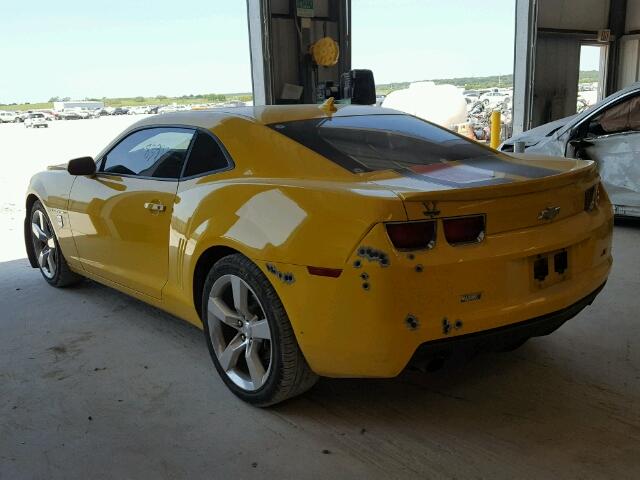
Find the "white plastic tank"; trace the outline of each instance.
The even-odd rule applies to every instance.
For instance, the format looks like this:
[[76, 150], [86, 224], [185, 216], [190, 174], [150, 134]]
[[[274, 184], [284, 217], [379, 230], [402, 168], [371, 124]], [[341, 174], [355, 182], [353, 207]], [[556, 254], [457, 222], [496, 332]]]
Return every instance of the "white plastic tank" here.
[[396, 109], [417, 116], [446, 128], [451, 128], [455, 125], [467, 122], [467, 111], [466, 102], [461, 90], [453, 85], [437, 85], [433, 82], [414, 82], [406, 89], [393, 91], [387, 95], [382, 103], [381, 107]]

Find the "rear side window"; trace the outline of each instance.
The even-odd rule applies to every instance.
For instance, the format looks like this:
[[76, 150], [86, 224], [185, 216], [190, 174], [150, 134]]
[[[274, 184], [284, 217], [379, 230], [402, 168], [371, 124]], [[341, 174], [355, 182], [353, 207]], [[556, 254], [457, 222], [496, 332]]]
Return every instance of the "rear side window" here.
[[161, 127], [163, 128], [151, 128], [137, 131], [126, 137], [119, 143], [105, 156], [101, 171], [110, 173], [169, 179], [176, 178], [180, 176], [191, 141], [195, 133], [194, 130], [181, 128]]
[[325, 118], [287, 122], [268, 125], [273, 129], [302, 144], [354, 173], [367, 172], [390, 169], [394, 170], [417, 169], [453, 161], [470, 161], [495, 160], [507, 158], [494, 151], [458, 136], [447, 130], [412, 116], [399, 114], [383, 114]]
[[193, 146], [184, 172], [183, 177], [189, 177], [223, 169], [229, 166], [227, 159], [220, 146], [216, 140], [212, 136], [202, 132], [198, 132]]

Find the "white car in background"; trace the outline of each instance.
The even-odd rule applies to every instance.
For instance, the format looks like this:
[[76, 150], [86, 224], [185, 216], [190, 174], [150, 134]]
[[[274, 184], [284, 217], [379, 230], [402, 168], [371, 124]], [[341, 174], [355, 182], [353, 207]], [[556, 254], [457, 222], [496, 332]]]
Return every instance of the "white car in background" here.
[[91, 113], [86, 109], [78, 108], [74, 111], [83, 119], [87, 119], [91, 117]]
[[504, 152], [514, 152], [517, 142], [525, 147], [525, 153], [537, 155], [562, 156], [582, 160], [592, 160], [597, 164], [602, 182], [614, 206], [614, 214], [621, 216], [640, 217], [640, 131], [637, 127], [640, 123], [640, 81], [609, 96], [592, 106], [577, 114], [542, 125], [516, 135], [504, 142], [498, 149]]
[[7, 111], [0, 111], [0, 123], [12, 123], [16, 122], [18, 117], [15, 113]]
[[131, 108], [130, 108], [128, 112], [129, 115], [140, 114], [145, 114], [149, 113], [149, 107], [145, 106], [136, 106]]
[[31, 113], [24, 119], [24, 124], [26, 128], [37, 128], [41, 127], [48, 128], [48, 124], [45, 115], [42, 113]]
[[479, 100], [487, 106], [492, 107], [496, 107], [502, 105], [505, 101], [510, 100], [510, 95], [505, 92], [495, 91], [491, 91], [480, 95]]

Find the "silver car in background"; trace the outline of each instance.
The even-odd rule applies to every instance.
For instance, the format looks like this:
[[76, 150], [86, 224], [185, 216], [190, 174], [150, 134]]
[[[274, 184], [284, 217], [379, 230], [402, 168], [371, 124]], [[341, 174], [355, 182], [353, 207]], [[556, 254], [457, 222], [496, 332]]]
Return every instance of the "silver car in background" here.
[[503, 143], [498, 149], [507, 152], [513, 152], [517, 142], [522, 142], [526, 152], [541, 154], [593, 160], [598, 164], [602, 180], [614, 206], [615, 215], [640, 217], [640, 81], [604, 99], [581, 113], [543, 125], [514, 136]]
[[41, 128], [39, 127], [47, 128], [48, 126], [46, 118], [44, 114], [36, 112], [37, 113], [31, 113], [24, 119], [24, 124], [26, 128]]

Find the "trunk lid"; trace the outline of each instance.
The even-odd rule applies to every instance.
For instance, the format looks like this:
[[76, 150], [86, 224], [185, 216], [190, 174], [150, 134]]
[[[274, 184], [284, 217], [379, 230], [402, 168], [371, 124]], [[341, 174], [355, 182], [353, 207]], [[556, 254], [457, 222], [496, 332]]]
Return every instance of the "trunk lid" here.
[[440, 165], [414, 169], [405, 175], [386, 172], [386, 178], [381, 175], [370, 179], [373, 183], [389, 188], [403, 200], [408, 218], [412, 220], [482, 214], [486, 214], [486, 231], [488, 235], [539, 225], [550, 220], [539, 218], [545, 209], [558, 209], [552, 220], [557, 221], [584, 212], [585, 191], [598, 182], [598, 175], [594, 162], [551, 157], [544, 157], [528, 155], [513, 155], [510, 161], [491, 166], [473, 162], [451, 162]]

